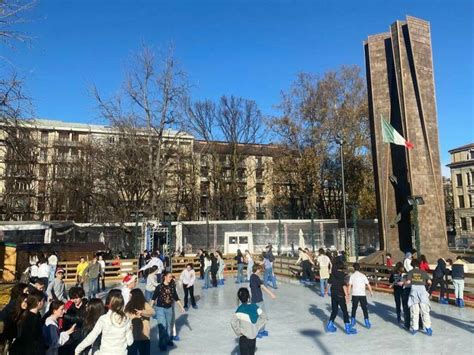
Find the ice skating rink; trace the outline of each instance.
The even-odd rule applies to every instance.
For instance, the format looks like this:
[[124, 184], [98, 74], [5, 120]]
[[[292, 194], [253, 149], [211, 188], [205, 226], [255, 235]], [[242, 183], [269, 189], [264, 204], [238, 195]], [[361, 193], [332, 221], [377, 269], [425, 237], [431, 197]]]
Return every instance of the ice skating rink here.
[[[359, 306], [357, 317], [357, 335], [346, 335], [343, 330], [343, 322], [341, 312], [335, 322], [338, 329], [336, 333], [326, 333], [325, 328], [330, 312], [330, 297], [321, 298], [319, 294], [318, 286], [311, 287], [293, 283], [279, 282], [276, 292], [277, 299], [272, 300], [264, 294], [266, 308], [269, 319], [267, 327], [270, 336], [257, 340], [257, 354], [289, 354], [293, 355], [308, 354], [474, 354], [474, 310], [467, 308], [460, 309], [450, 305], [443, 305], [433, 302], [431, 312], [433, 336], [429, 336], [422, 332], [412, 335], [397, 324], [393, 298], [391, 294], [375, 293], [374, 297], [368, 296], [370, 319], [373, 327], [367, 330], [363, 325], [362, 311]], [[248, 286], [248, 283], [235, 284], [233, 278], [228, 277], [225, 286], [203, 290], [201, 281], [196, 281], [195, 292], [198, 296], [198, 311], [191, 308], [183, 315], [176, 306], [176, 327], [180, 339], [168, 353], [173, 354], [238, 354], [238, 342], [230, 326], [230, 319], [237, 306], [236, 294], [239, 287]], [[156, 322], [152, 321], [152, 354], [158, 354]], [[179, 284], [178, 293], [181, 299], [184, 292]]]

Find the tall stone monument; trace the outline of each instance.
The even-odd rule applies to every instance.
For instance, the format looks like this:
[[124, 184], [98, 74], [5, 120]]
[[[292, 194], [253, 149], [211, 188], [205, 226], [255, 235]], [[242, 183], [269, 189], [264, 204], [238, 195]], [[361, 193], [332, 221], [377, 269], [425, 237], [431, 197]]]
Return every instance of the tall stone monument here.
[[[429, 22], [407, 15], [406, 21], [397, 21], [391, 25], [389, 32], [369, 36], [364, 43], [374, 170], [381, 244], [386, 252], [410, 251], [418, 245], [431, 262], [448, 254], [438, 136], [438, 131], [430, 29]], [[405, 147], [383, 142], [381, 117], [392, 125], [399, 133], [413, 144], [414, 148], [408, 151]], [[418, 229], [418, 244], [415, 236]]]

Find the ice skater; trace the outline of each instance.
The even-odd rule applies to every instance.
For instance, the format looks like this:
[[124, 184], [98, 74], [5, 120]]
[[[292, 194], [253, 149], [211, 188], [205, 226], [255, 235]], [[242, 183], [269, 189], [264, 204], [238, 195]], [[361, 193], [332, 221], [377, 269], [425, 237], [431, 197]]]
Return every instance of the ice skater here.
[[347, 309], [347, 304], [349, 300], [348, 286], [346, 280], [347, 275], [344, 271], [344, 262], [338, 259], [335, 263], [334, 269], [331, 274], [328, 282], [331, 286], [331, 306], [332, 310], [329, 321], [325, 329], [329, 332], [337, 332], [334, 322], [340, 307], [343, 314], [346, 335], [357, 334], [357, 330], [352, 327], [349, 319], [349, 315]]
[[241, 355], [251, 355], [255, 354], [256, 348], [256, 339], [259, 332], [265, 325], [267, 321], [267, 318], [263, 310], [255, 304], [249, 303], [250, 299], [250, 294], [247, 288], [239, 288], [237, 295], [241, 303], [232, 317], [231, 322], [231, 326], [235, 333], [239, 338], [239, 349]]
[[414, 336], [419, 328], [419, 316], [421, 311], [421, 315], [423, 326], [429, 336], [431, 336], [432, 332], [430, 314], [429, 294], [426, 289], [426, 285], [431, 285], [431, 279], [427, 273], [419, 268], [420, 263], [419, 260], [414, 259], [412, 262], [413, 269], [408, 272], [406, 283], [411, 286], [411, 290], [408, 302], [410, 308], [411, 328], [411, 332]]
[[369, 329], [371, 328], [371, 324], [369, 320], [367, 299], [366, 294], [366, 287], [368, 288], [371, 296], [373, 297], [373, 292], [367, 276], [360, 271], [360, 263], [354, 263], [353, 267], [355, 271], [349, 278], [349, 292], [352, 296], [351, 326], [354, 327], [356, 323], [356, 314], [359, 302], [363, 311], [364, 317], [364, 322], [365, 326]]
[[[259, 307], [266, 313], [266, 310], [264, 302], [262, 290], [269, 295], [272, 299], [276, 298], [275, 294], [266, 287], [263, 283], [259, 276], [261, 270], [261, 266], [257, 265], [254, 265], [252, 270], [253, 272], [250, 278], [251, 303], [255, 304]], [[268, 336], [270, 334], [265, 329], [264, 325], [263, 328], [258, 332], [258, 337]]]

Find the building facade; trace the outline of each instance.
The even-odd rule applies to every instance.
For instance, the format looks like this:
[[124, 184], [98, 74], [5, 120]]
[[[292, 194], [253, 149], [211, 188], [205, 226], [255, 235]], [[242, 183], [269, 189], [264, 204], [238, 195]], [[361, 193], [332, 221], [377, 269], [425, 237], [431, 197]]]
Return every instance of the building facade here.
[[[271, 177], [272, 162], [279, 148], [273, 145], [241, 144], [232, 145], [225, 142], [206, 142], [197, 140], [189, 134], [170, 130], [165, 132], [165, 150], [168, 145], [179, 146], [179, 150], [174, 149], [168, 159], [172, 160], [166, 167], [166, 181], [163, 186], [164, 194], [164, 215], [172, 220], [221, 219], [263, 219], [272, 217], [272, 197], [273, 185]], [[78, 219], [82, 222], [90, 222], [89, 204], [69, 192], [65, 195], [60, 193], [66, 185], [71, 186], [80, 194], [81, 187], [74, 188], [74, 176], [87, 174], [87, 171], [76, 171], [87, 168], [88, 164], [80, 164], [81, 160], [95, 158], [87, 155], [87, 149], [92, 143], [113, 144], [119, 139], [121, 132], [114, 128], [106, 126], [48, 120], [35, 120], [24, 123], [18, 131], [28, 139], [27, 147], [21, 153], [5, 144], [0, 148], [0, 212], [3, 220], [57, 220]], [[95, 192], [100, 192], [101, 183], [93, 175], [88, 183], [94, 186]], [[187, 188], [185, 204], [179, 203], [175, 200]], [[186, 166], [186, 173], [179, 169], [180, 166]], [[146, 215], [146, 211], [137, 211], [142, 215]], [[143, 132], [144, 142], [148, 139]]]
[[451, 155], [451, 163], [447, 165], [450, 169], [453, 195], [454, 215], [457, 245], [469, 247], [474, 241], [474, 142], [451, 150], [449, 152]]
[[[364, 44], [365, 52], [372, 145], [380, 233], [383, 247], [387, 251], [411, 251], [418, 243], [422, 253], [434, 257], [447, 254], [447, 239], [438, 136], [438, 130], [431, 44], [430, 23], [407, 15], [406, 21], [397, 21], [391, 25], [388, 32], [369, 36]], [[404, 147], [383, 142], [381, 118], [386, 120], [406, 139], [414, 144], [414, 149], [409, 150]]]

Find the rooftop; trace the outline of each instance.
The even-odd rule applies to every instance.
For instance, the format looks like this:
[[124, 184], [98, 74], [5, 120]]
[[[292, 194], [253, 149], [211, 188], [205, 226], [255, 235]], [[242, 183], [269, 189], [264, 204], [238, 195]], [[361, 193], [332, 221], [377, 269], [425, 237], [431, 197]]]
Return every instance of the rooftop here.
[[471, 144], [467, 144], [460, 147], [454, 148], [448, 151], [450, 154], [462, 151], [466, 151], [469, 150], [474, 149], [474, 143], [469, 143]]

